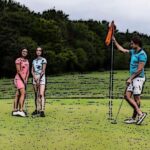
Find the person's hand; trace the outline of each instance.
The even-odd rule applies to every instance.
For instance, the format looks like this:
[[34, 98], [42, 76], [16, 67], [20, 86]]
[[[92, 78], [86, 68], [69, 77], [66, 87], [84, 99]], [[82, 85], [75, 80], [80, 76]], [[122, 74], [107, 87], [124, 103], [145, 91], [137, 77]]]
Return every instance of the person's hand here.
[[24, 82], [26, 85], [28, 81], [26, 80]]
[[112, 36], [112, 41], [115, 42], [116, 42], [116, 40], [114, 36]]
[[132, 83], [132, 82], [131, 78], [128, 78], [126, 82], [127, 86]]
[[34, 81], [37, 83], [38, 78], [34, 77]]
[[40, 75], [40, 78], [44, 75], [44, 71], [42, 71]]
[[38, 88], [40, 84], [40, 79], [38, 78], [37, 77], [36, 84]]

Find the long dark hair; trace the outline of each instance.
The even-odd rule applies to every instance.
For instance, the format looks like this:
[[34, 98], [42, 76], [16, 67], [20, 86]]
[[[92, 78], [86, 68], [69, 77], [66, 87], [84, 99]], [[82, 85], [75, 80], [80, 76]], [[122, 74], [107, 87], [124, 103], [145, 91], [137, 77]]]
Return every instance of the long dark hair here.
[[[22, 57], [22, 52], [25, 48], [28, 52], [28, 49], [25, 47], [24, 47], [20, 49], [19, 52], [19, 57]], [[27, 59], [28, 57], [28, 53], [27, 56], [24, 58]]]

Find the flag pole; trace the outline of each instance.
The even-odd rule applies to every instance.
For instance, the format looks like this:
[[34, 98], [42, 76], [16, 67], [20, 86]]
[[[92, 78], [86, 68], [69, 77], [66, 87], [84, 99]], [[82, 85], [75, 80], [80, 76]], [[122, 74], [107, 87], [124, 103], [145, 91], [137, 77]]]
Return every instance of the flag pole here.
[[108, 115], [109, 113], [109, 117], [108, 119], [112, 120], [112, 116], [113, 116], [112, 112], [113, 100], [113, 84], [114, 78], [113, 80], [114, 76], [114, 44], [112, 40], [112, 36], [114, 36], [114, 28], [115, 30], [114, 25], [115, 27], [114, 22], [115, 21], [112, 21], [110, 26], [109, 27], [107, 35], [105, 40], [105, 44], [108, 46], [109, 46], [111, 42], [111, 53], [110, 51], [111, 55], [110, 70], [109, 87], [109, 111]]
[[[112, 110], [113, 104], [113, 93], [114, 81], [113, 83], [114, 79], [114, 44], [112, 40], [111, 43], [111, 59], [110, 74], [109, 89], [109, 120], [110, 120], [114, 119], [112, 118], [113, 116]], [[114, 36], [114, 28], [113, 31], [112, 36]]]

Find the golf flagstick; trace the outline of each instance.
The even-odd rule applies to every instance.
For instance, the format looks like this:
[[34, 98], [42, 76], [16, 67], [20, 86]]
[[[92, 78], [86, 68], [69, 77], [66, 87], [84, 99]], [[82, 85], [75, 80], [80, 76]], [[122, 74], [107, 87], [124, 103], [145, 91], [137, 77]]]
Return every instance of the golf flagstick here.
[[106, 47], [107, 46], [111, 45], [109, 44], [112, 43], [111, 48], [111, 66], [110, 71], [109, 86], [109, 114], [108, 112], [109, 116], [108, 119], [111, 120], [112, 120], [112, 115], [113, 117], [112, 113], [112, 109], [113, 103], [112, 98], [113, 100], [113, 78], [114, 72], [113, 68], [114, 64], [114, 45], [112, 39], [113, 34], [114, 36], [114, 30], [115, 24], [114, 26], [114, 21], [112, 21], [110, 27], [109, 25], [109, 29], [105, 40]]
[[113, 66], [114, 68], [114, 47], [113, 42], [112, 40], [111, 54], [111, 64], [110, 77], [110, 81], [109, 86], [110, 84], [109, 93], [109, 119], [112, 120], [113, 115], [112, 111], [113, 101], [113, 87], [114, 73]]

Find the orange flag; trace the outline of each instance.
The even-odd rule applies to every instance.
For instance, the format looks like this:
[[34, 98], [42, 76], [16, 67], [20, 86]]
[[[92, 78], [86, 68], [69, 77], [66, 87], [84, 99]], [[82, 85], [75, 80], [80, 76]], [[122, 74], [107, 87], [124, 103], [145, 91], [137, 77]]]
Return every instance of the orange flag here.
[[112, 37], [114, 30], [115, 24], [114, 26], [114, 21], [112, 21], [110, 26], [109, 27], [107, 35], [105, 41], [105, 43], [108, 47], [110, 45]]

